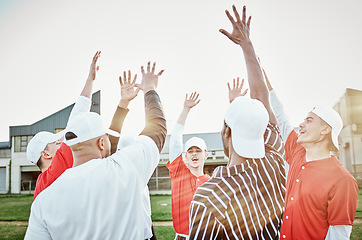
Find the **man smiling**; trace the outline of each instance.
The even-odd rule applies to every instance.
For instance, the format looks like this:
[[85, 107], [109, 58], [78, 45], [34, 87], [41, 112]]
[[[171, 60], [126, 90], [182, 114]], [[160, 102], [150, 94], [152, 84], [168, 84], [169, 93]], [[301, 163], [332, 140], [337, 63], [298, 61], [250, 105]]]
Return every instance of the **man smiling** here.
[[188, 235], [189, 219], [189, 214], [190, 204], [196, 189], [211, 177], [203, 172], [204, 164], [208, 156], [206, 144], [203, 139], [196, 137], [189, 139], [185, 144], [185, 156], [188, 166], [184, 163], [182, 155], [183, 146], [182, 135], [186, 119], [191, 108], [197, 105], [201, 101], [197, 99], [200, 95], [195, 92], [188, 98], [187, 94], [184, 104], [184, 107], [180, 115], [171, 135], [169, 148], [170, 160], [166, 165], [169, 170], [172, 183], [171, 189], [172, 193], [172, 211], [173, 225], [176, 232], [176, 239], [187, 239]]

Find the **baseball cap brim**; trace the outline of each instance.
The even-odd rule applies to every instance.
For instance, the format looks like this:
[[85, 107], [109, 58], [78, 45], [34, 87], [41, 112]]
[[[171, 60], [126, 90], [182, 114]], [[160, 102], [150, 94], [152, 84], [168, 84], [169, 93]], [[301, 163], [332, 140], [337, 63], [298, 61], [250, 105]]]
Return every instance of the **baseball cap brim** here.
[[264, 139], [259, 139], [253, 140], [244, 138], [236, 134], [232, 131], [231, 134], [232, 141], [234, 150], [238, 155], [243, 157], [246, 158], [261, 158], [265, 157], [265, 150]]

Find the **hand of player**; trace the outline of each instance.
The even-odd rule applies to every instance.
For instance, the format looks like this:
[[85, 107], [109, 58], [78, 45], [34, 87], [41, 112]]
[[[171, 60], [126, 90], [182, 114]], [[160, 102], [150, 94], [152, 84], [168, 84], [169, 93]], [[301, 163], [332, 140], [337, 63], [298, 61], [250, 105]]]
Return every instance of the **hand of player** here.
[[140, 85], [137, 86], [142, 89], [144, 92], [145, 93], [151, 90], [155, 90], [157, 87], [158, 83], [158, 79], [162, 74], [164, 71], [165, 70], [161, 70], [158, 74], [155, 74], [155, 69], [156, 63], [154, 62], [151, 70], [150, 66], [150, 62], [148, 62], [147, 67], [147, 72], [144, 71], [144, 67], [142, 65], [141, 68], [142, 76], [142, 80]]
[[188, 99], [188, 94], [186, 94], [186, 97], [184, 103], [184, 108], [186, 108], [190, 109], [197, 105], [200, 101], [200, 99], [198, 99], [199, 95], [197, 92], [193, 92], [195, 93], [191, 93], [190, 97]]
[[241, 20], [239, 14], [236, 9], [235, 5], [232, 6], [236, 21], [234, 19], [231, 15], [228, 10], [225, 11], [227, 16], [229, 19], [233, 27], [232, 32], [233, 33], [230, 33], [223, 29], [218, 30], [229, 38], [232, 41], [237, 44], [242, 45], [245, 43], [250, 42], [249, 36], [250, 34], [250, 26], [251, 16], [249, 16], [247, 23], [246, 20], [246, 6], [243, 7], [243, 11], [242, 18]]
[[244, 80], [243, 78], [241, 84], [239, 84], [239, 77], [237, 77], [237, 80], [233, 79], [233, 88], [231, 88], [229, 83], [227, 83], [228, 88], [229, 92], [229, 101], [230, 103], [237, 97], [241, 96], [245, 96], [248, 90], [247, 88], [243, 93], [242, 90], [244, 84]]
[[97, 63], [98, 58], [100, 57], [101, 51], [97, 51], [92, 60], [92, 62], [90, 66], [90, 69], [88, 77], [89, 80], [95, 80], [96, 78], [96, 73], [99, 69], [99, 66], [96, 65]]
[[128, 73], [128, 77], [127, 79], [127, 75], [125, 70], [123, 76], [123, 81], [121, 76], [120, 75], [119, 80], [121, 87], [121, 100], [128, 101], [130, 101], [134, 99], [137, 95], [140, 89], [141, 88], [136, 87], [136, 83], [135, 83], [137, 78], [137, 74], [134, 75], [133, 81], [131, 81], [131, 72], [129, 69]]

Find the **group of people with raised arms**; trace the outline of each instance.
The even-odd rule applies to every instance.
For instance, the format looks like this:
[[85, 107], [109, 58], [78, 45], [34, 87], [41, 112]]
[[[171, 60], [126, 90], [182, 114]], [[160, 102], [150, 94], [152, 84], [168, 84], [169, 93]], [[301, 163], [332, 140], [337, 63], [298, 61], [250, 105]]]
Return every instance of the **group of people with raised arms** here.
[[[227, 166], [218, 166], [211, 176], [204, 174], [204, 165], [208, 156], [206, 143], [203, 139], [195, 137], [188, 139], [183, 147], [182, 134], [189, 111], [200, 102], [197, 91], [185, 96], [184, 106], [170, 137], [168, 167], [171, 179], [171, 195], [173, 223], [177, 239], [349, 239], [357, 206], [358, 187], [356, 181], [332, 153], [338, 151], [338, 136], [343, 126], [340, 116], [333, 109], [318, 106], [312, 109], [301, 124], [298, 134], [288, 122], [284, 109], [259, 62], [250, 38], [251, 17], [247, 17], [245, 5], [240, 16], [235, 6], [232, 6], [233, 14], [226, 10], [226, 14], [232, 25], [232, 32], [220, 29], [221, 33], [241, 47], [246, 65], [249, 89], [243, 90], [244, 80], [234, 79], [232, 84], [228, 84], [230, 105], [226, 111], [221, 135], [225, 155], [229, 158]], [[121, 87], [121, 97], [109, 129], [104, 127], [99, 114], [90, 112], [92, 86], [98, 69], [96, 64], [101, 52], [97, 52], [93, 59], [87, 81], [71, 113], [65, 130], [59, 133], [39, 132], [30, 141], [27, 148], [27, 158], [40, 167], [41, 173], [38, 178], [25, 239], [157, 239], [152, 225], [147, 184], [159, 161], [159, 154], [164, 146], [166, 135], [166, 122], [160, 98], [157, 92], [158, 80], [164, 71], [155, 72], [156, 64], [148, 63], [146, 69], [141, 67], [142, 81], [136, 84], [137, 74], [133, 78], [130, 71], [124, 73], [119, 79]], [[140, 135], [133, 138], [119, 137], [128, 110], [128, 105], [138, 94], [140, 90], [144, 92], [146, 125]], [[290, 167], [287, 175], [285, 170], [287, 163]], [[250, 97], [245, 96], [248, 90]]]

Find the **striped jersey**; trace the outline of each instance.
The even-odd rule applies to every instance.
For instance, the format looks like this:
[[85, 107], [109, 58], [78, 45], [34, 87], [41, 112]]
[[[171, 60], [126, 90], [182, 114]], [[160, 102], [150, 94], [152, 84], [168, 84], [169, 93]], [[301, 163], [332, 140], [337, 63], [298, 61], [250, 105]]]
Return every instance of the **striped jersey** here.
[[191, 203], [190, 212], [190, 225], [189, 229], [190, 239], [279, 239], [280, 228], [282, 221], [282, 216], [284, 208], [285, 186], [286, 179], [284, 165], [284, 147], [277, 126], [269, 123], [264, 135], [265, 143], [265, 158], [255, 159], [248, 159], [241, 164], [229, 167], [225, 166], [216, 167], [209, 181], [200, 186], [197, 190]]

